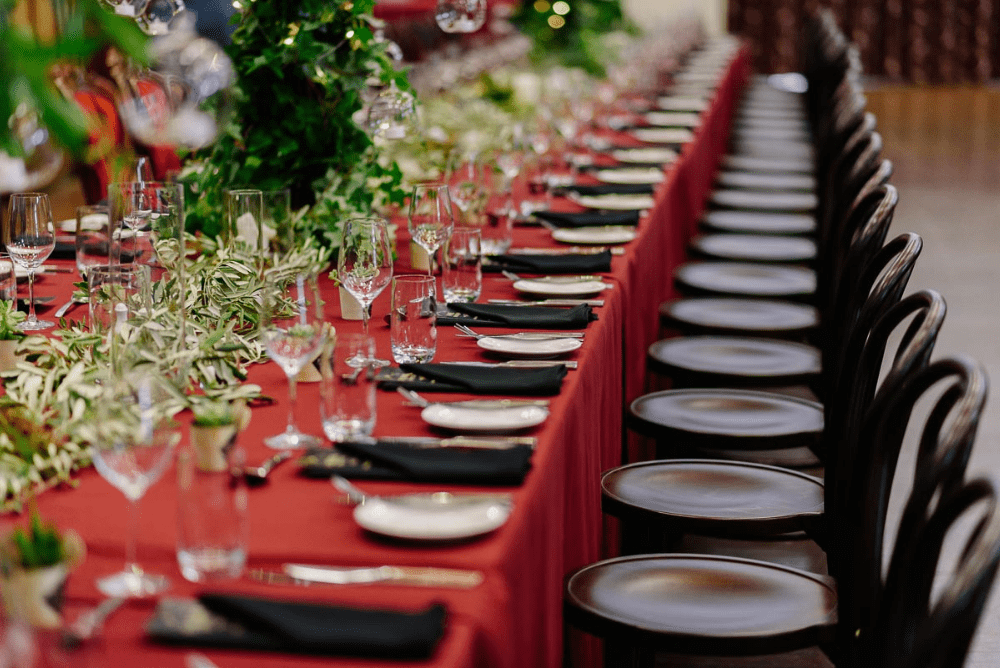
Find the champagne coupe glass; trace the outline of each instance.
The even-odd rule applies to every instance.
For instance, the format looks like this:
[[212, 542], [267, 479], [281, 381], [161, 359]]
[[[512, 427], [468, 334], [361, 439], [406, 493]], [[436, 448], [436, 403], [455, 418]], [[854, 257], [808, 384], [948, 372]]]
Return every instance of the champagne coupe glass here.
[[126, 548], [126, 563], [123, 571], [99, 578], [96, 583], [99, 590], [107, 596], [125, 598], [139, 598], [157, 595], [169, 587], [169, 579], [164, 575], [145, 572], [138, 564], [136, 558], [136, 538], [139, 526], [139, 502], [151, 485], [159, 479], [170, 465], [175, 447], [181, 436], [178, 427], [162, 409], [168, 395], [159, 377], [147, 371], [123, 374], [119, 381], [109, 385], [105, 395], [96, 403], [94, 424], [95, 436], [92, 440], [92, 455], [95, 468], [105, 480], [124, 494], [130, 506]]
[[[388, 228], [385, 221], [377, 217], [350, 219], [344, 223], [343, 236], [338, 261], [338, 276], [341, 284], [361, 305], [362, 320], [365, 336], [369, 336], [369, 310], [373, 301], [390, 284], [393, 274], [392, 253]], [[381, 360], [355, 360], [359, 362], [381, 362]]]
[[319, 353], [324, 340], [323, 303], [320, 298], [317, 277], [312, 273], [300, 273], [289, 276], [280, 272], [272, 272], [265, 276], [260, 323], [261, 338], [271, 359], [277, 363], [286, 374], [289, 385], [289, 410], [286, 430], [282, 433], [265, 439], [265, 444], [269, 447], [282, 450], [317, 446], [321, 445], [320, 439], [302, 432], [297, 428], [295, 419], [296, 397], [296, 377]]
[[34, 272], [49, 256], [55, 247], [55, 240], [50, 202], [47, 194], [37, 193], [20, 193], [11, 195], [8, 222], [4, 230], [4, 242], [10, 257], [13, 262], [27, 270], [29, 282], [29, 316], [18, 327], [23, 331], [36, 331], [51, 327], [55, 324], [50, 321], [39, 320], [35, 314], [34, 293]]
[[408, 228], [413, 240], [426, 251], [429, 256], [428, 275], [433, 275], [433, 259], [437, 251], [450, 236], [454, 225], [453, 210], [448, 186], [440, 183], [425, 183], [414, 186], [411, 198], [408, 217]]

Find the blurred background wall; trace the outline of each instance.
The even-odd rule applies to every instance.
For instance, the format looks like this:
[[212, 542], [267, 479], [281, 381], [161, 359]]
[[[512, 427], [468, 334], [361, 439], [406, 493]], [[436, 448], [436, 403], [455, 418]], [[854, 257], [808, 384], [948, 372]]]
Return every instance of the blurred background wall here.
[[859, 48], [866, 74], [902, 81], [941, 83], [979, 82], [1000, 78], [1000, 0], [784, 0], [728, 0], [728, 27], [731, 32], [744, 36], [751, 41], [757, 70], [763, 72], [793, 71], [799, 68], [799, 43], [804, 19], [819, 7], [828, 7], [834, 11], [839, 25]]

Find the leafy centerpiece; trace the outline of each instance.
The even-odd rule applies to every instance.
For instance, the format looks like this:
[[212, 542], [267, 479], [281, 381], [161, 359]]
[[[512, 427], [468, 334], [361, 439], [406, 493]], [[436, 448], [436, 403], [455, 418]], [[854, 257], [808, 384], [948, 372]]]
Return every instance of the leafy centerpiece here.
[[385, 53], [390, 43], [376, 37], [371, 25], [374, 0], [349, 0], [333, 4], [323, 0], [306, 0], [294, 3], [268, 2], [242, 3], [246, 6], [227, 50], [237, 72], [231, 121], [214, 146], [194, 155], [184, 176], [192, 196], [187, 218], [189, 230], [215, 237], [221, 230], [225, 189], [247, 186], [263, 190], [291, 189], [292, 209], [298, 211], [297, 231], [318, 237], [328, 248], [339, 244], [340, 221], [352, 214], [370, 211], [376, 196], [401, 204], [400, 171], [392, 164], [378, 163], [372, 140], [352, 119], [363, 108], [362, 96], [372, 78], [407, 89], [406, 74], [395, 69], [393, 59]]

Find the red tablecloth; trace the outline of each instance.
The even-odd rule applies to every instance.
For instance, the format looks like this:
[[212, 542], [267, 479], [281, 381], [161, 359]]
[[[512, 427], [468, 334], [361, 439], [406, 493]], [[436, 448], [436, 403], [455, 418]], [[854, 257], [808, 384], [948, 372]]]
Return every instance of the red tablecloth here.
[[[579, 370], [569, 372], [546, 423], [532, 432], [539, 439], [532, 470], [521, 487], [512, 489], [516, 508], [507, 524], [482, 540], [445, 546], [392, 543], [366, 534], [353, 523], [350, 507], [336, 503], [339, 494], [325, 481], [300, 478], [291, 464], [276, 469], [270, 484], [250, 491], [250, 566], [277, 569], [286, 561], [339, 565], [409, 564], [479, 569], [487, 575], [483, 585], [467, 591], [375, 585], [295, 587], [261, 585], [245, 580], [212, 587], [189, 584], [180, 577], [174, 555], [176, 481], [171, 470], [143, 498], [138, 558], [147, 569], [172, 575], [171, 596], [191, 596], [206, 589], [414, 610], [433, 601], [444, 602], [449, 612], [446, 633], [433, 659], [421, 666], [559, 666], [564, 652], [561, 603], [563, 575], [569, 570], [601, 558], [603, 534], [598, 475], [622, 460], [622, 402], [641, 393], [646, 348], [657, 336], [656, 305], [672, 293], [670, 274], [696, 221], [725, 141], [734, 98], [749, 73], [745, 50], [731, 65], [704, 122], [657, 192], [655, 209], [641, 222], [639, 238], [614, 259], [598, 320], [588, 327], [585, 345], [570, 358], [579, 361]], [[128, 512], [125, 498], [91, 469], [80, 474], [78, 488], [48, 491], [38, 499], [38, 508], [45, 518], [80, 532], [88, 544], [88, 559], [71, 577], [67, 593], [71, 612], [98, 601], [94, 578], [121, 568]], [[109, 621], [103, 639], [73, 656], [73, 664], [182, 666], [185, 649], [160, 646], [145, 639], [143, 629], [155, 602], [132, 602]], [[210, 650], [206, 653], [222, 667], [270, 665], [294, 666], [385, 665], [379, 662]], [[415, 408], [404, 407], [396, 393], [379, 392], [376, 435], [430, 434]], [[252, 463], [272, 454], [260, 439], [283, 428], [286, 402], [254, 410], [251, 426], [239, 439]], [[482, 358], [474, 342], [441, 328], [436, 361]], [[300, 385], [300, 426], [319, 435], [318, 385]], [[250, 379], [281, 400], [286, 396], [284, 377], [275, 364], [252, 368]], [[389, 311], [387, 293], [375, 302], [373, 328], [381, 356], [388, 356], [388, 330], [380, 318]], [[37, 283], [38, 295], [67, 296], [71, 276], [50, 274]], [[441, 487], [398, 483], [362, 482], [364, 490], [378, 495]], [[540, 228], [515, 230], [516, 246], [552, 245], [548, 233]], [[508, 280], [486, 274], [483, 299], [515, 296]], [[329, 318], [340, 331], [359, 331], [360, 323], [342, 321], [335, 305]], [[328, 304], [338, 303], [331, 283], [325, 287]], [[396, 272], [409, 272], [405, 251]], [[84, 318], [86, 307], [79, 307], [69, 315]]]

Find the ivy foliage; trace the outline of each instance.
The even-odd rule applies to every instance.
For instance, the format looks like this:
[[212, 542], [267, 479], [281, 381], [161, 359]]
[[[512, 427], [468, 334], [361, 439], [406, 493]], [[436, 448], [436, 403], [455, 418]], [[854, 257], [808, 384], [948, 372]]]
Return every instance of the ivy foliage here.
[[383, 190], [391, 201], [401, 203], [400, 174], [394, 165], [379, 166], [371, 139], [351, 118], [362, 106], [361, 94], [369, 78], [375, 76], [385, 83], [393, 79], [401, 89], [408, 89], [405, 72], [397, 71], [385, 51], [385, 43], [375, 39], [370, 23], [374, 0], [347, 0], [335, 4], [325, 0], [307, 0], [291, 3], [256, 0], [246, 4], [227, 51], [234, 64], [237, 78], [232, 98], [232, 113], [223, 134], [213, 146], [196, 154], [194, 166], [184, 177], [189, 188], [188, 230], [214, 236], [221, 232], [226, 188], [290, 189], [298, 228], [319, 238], [329, 247], [337, 244], [340, 220], [353, 213], [370, 211], [376, 191]]
[[635, 32], [634, 28], [625, 17], [619, 0], [526, 0], [520, 4], [512, 18], [512, 22], [533, 41], [532, 58], [537, 63], [555, 62], [565, 67], [580, 68], [595, 76], [605, 76], [605, 54], [600, 37], [604, 34], [619, 31]]

